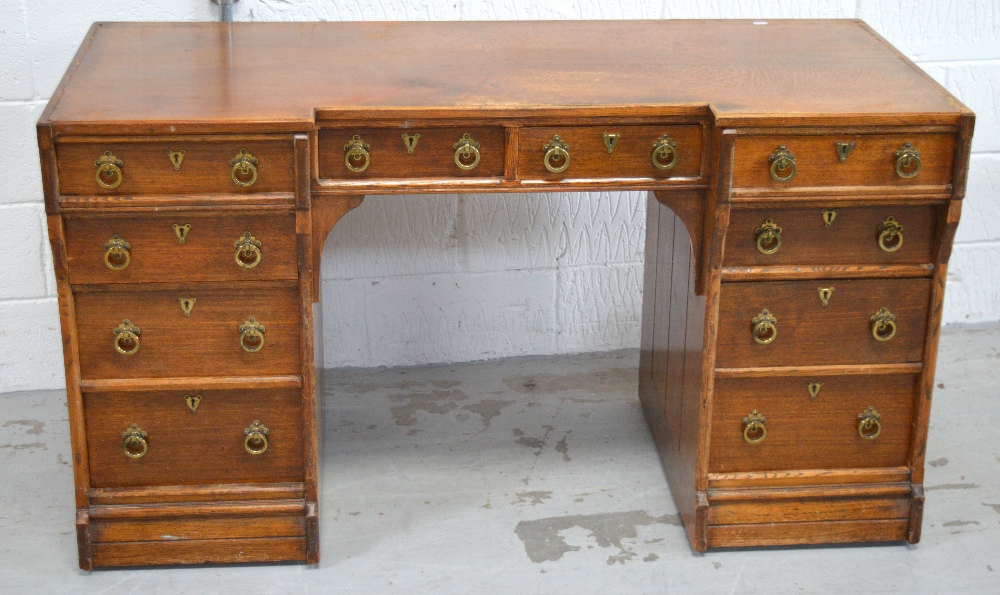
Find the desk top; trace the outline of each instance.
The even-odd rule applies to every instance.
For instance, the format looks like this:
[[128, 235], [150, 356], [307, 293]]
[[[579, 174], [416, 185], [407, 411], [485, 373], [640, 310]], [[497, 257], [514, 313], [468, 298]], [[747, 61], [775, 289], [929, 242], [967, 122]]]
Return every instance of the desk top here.
[[475, 117], [529, 117], [554, 111], [584, 115], [708, 115], [725, 125], [824, 124], [851, 117], [851, 124], [952, 124], [968, 110], [864, 24], [856, 20], [743, 21], [651, 20], [623, 21], [220, 23], [95, 23], [42, 119], [58, 133], [282, 131], [311, 130], [316, 119]]

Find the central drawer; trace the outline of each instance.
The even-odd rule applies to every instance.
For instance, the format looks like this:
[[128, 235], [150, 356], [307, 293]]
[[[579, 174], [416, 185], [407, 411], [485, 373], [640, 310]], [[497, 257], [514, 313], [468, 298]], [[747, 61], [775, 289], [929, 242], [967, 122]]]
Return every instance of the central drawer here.
[[922, 358], [930, 295], [931, 279], [915, 279], [816, 280], [800, 281], [722, 283], [717, 342], [717, 368], [727, 368], [919, 362]]
[[189, 485], [227, 483], [288, 482], [303, 481], [303, 425], [300, 389], [225, 391], [202, 391], [192, 387], [169, 391], [113, 393], [97, 392], [83, 394], [92, 487], [96, 488], [165, 485]]
[[81, 374], [84, 379], [207, 376], [251, 376], [300, 374], [301, 307], [297, 287], [278, 288], [256, 283], [246, 283], [227, 288], [204, 288], [196, 285], [175, 290], [148, 290], [131, 287], [116, 291], [81, 291], [75, 294]]

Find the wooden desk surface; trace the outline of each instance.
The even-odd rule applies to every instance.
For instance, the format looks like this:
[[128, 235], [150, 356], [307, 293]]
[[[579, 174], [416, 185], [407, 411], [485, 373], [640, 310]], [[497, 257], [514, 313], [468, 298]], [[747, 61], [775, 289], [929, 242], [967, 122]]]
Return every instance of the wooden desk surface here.
[[720, 124], [823, 124], [850, 116], [854, 124], [952, 123], [969, 111], [859, 20], [769, 21], [763, 26], [750, 21], [650, 20], [646, 21], [476, 22], [199, 23], [95, 23], [43, 119], [58, 133], [115, 132], [286, 131], [311, 129], [314, 119], [434, 117], [435, 112], [453, 117], [528, 117], [554, 110], [590, 115], [693, 115], [711, 110]]

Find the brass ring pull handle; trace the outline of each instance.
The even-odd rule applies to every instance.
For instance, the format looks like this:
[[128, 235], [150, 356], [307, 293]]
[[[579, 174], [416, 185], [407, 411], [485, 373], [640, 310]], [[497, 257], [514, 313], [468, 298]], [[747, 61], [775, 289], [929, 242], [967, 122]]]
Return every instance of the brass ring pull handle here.
[[915, 149], [911, 143], [907, 142], [902, 145], [895, 153], [896, 161], [895, 169], [897, 174], [900, 178], [906, 179], [915, 178], [920, 171], [922, 166], [919, 152]]
[[553, 138], [542, 148], [545, 152], [544, 157], [544, 164], [547, 170], [553, 173], [560, 173], [564, 171], [569, 167], [570, 161], [569, 146], [561, 140], [558, 135], [554, 135]]
[[743, 418], [744, 429], [743, 434], [745, 441], [750, 444], [757, 444], [764, 441], [767, 434], [766, 425], [766, 418], [754, 409], [749, 415]]
[[877, 239], [880, 249], [886, 252], [893, 252], [898, 250], [903, 244], [904, 238], [903, 233], [903, 226], [896, 221], [893, 216], [888, 216], [884, 222], [877, 226], [878, 235]]
[[771, 178], [778, 182], [789, 182], [796, 174], [795, 155], [790, 152], [783, 144], [770, 155], [769, 160], [771, 164], [770, 171]]
[[667, 134], [663, 134], [660, 138], [653, 142], [653, 147], [651, 157], [652, 163], [657, 169], [664, 170], [672, 169], [676, 165], [678, 157], [677, 142], [670, 138]]
[[114, 270], [122, 270], [128, 267], [130, 263], [130, 253], [131, 245], [117, 234], [114, 234], [104, 245], [105, 252], [104, 256], [104, 260], [107, 266]]
[[265, 331], [265, 326], [259, 323], [251, 316], [238, 328], [240, 335], [240, 344], [243, 349], [248, 352], [253, 353], [261, 350], [264, 345], [265, 339], [264, 335]]
[[261, 455], [268, 449], [268, 441], [267, 437], [269, 432], [268, 428], [259, 421], [255, 420], [250, 427], [244, 429], [245, 436], [244, 447], [247, 452], [252, 455]]
[[141, 329], [131, 323], [128, 319], [124, 319], [113, 331], [114, 337], [114, 346], [116, 351], [124, 355], [131, 355], [136, 353], [140, 347], [140, 339]]
[[870, 317], [872, 335], [877, 341], [886, 342], [893, 338], [896, 333], [897, 327], [895, 322], [896, 318], [886, 307], [881, 307], [880, 310]]
[[781, 240], [780, 235], [783, 229], [776, 224], [769, 217], [756, 231], [756, 245], [759, 252], [766, 255], [773, 254], [778, 251], [781, 245]]
[[351, 141], [344, 146], [345, 154], [345, 166], [351, 171], [357, 173], [365, 171], [369, 166], [371, 162], [369, 151], [371, 146], [362, 140], [359, 135], [354, 135]]
[[248, 152], [245, 148], [241, 148], [238, 154], [231, 161], [232, 166], [231, 175], [232, 181], [238, 186], [242, 188], [247, 188], [253, 185], [258, 179], [258, 171], [257, 169], [258, 159]]
[[147, 433], [133, 422], [122, 434], [124, 454], [128, 457], [134, 459], [142, 458], [148, 450]]
[[752, 320], [753, 327], [752, 334], [754, 341], [763, 345], [769, 344], [775, 340], [777, 333], [777, 327], [776, 329], [777, 319], [767, 309], [763, 309], [760, 314]]
[[236, 262], [240, 267], [250, 269], [254, 268], [261, 262], [262, 254], [260, 249], [262, 244], [252, 235], [250, 231], [246, 231], [243, 236], [233, 243], [236, 249], [234, 257]]
[[470, 133], [465, 133], [460, 140], [452, 145], [455, 150], [454, 161], [456, 166], [465, 171], [471, 170], [476, 168], [480, 162], [480, 144], [470, 137]]
[[99, 186], [106, 189], [113, 189], [118, 187], [123, 181], [123, 175], [122, 171], [123, 161], [119, 159], [109, 150], [95, 162], [96, 169], [95, 178]]
[[867, 409], [858, 415], [858, 432], [861, 437], [865, 439], [872, 440], [878, 437], [882, 431], [881, 416], [873, 406], [869, 406]]

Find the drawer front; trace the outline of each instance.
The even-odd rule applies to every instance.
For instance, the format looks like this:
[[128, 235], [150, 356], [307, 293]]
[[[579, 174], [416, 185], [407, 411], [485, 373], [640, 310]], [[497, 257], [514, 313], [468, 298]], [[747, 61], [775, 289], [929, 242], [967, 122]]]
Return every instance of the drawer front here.
[[[88, 393], [83, 396], [92, 487], [115, 487], [304, 481], [303, 460], [301, 390], [297, 389], [246, 391], [202, 391], [193, 387], [145, 393]], [[123, 436], [134, 425], [141, 434], [126, 445]], [[199, 397], [193, 413], [185, 397]], [[260, 439], [263, 428], [251, 426], [258, 420], [268, 432]], [[262, 453], [250, 454], [245, 443], [249, 437], [249, 448]], [[250, 437], [248, 428], [257, 433]]]
[[109, 141], [104, 143], [64, 142], [57, 144], [59, 187], [60, 194], [72, 195], [193, 194], [251, 192], [294, 192], [294, 154], [291, 140], [229, 140], [225, 141], [179, 140], [166, 142], [143, 142]]
[[[721, 290], [717, 350], [717, 367], [725, 368], [917, 362], [921, 360], [925, 336], [931, 283], [931, 279], [880, 279], [876, 280], [824, 280], [769, 282], [724, 283]], [[890, 322], [880, 315], [878, 319], [880, 338], [886, 338], [894, 328], [895, 332], [888, 340], [875, 339], [872, 316], [878, 315], [883, 307], [895, 318]], [[826, 306], [819, 289], [831, 289]]]
[[191, 281], [218, 281], [272, 279], [293, 279], [298, 278], [296, 236], [294, 215], [258, 215], [208, 216], [190, 213], [168, 215], [89, 217], [65, 217], [65, 236], [71, 284]]
[[[83, 379], [204, 376], [251, 376], [300, 374], [300, 302], [297, 288], [270, 288], [262, 284], [245, 284], [231, 289], [204, 289], [197, 286], [173, 291], [151, 291], [129, 290], [106, 292], [80, 292], [75, 295], [81, 372]], [[253, 328], [254, 322], [264, 327], [263, 331]], [[189, 316], [182, 308], [190, 305]], [[138, 327], [138, 342], [133, 339]], [[258, 331], [264, 336], [261, 346]], [[195, 301], [183, 304], [182, 299]]]
[[757, 266], [807, 264], [812, 265], [843, 264], [873, 264], [932, 263], [937, 245], [935, 237], [939, 219], [944, 215], [943, 206], [905, 206], [892, 205], [869, 207], [732, 209], [724, 259], [727, 265]]
[[[479, 127], [418, 128], [377, 128], [321, 129], [319, 133], [319, 177], [326, 179], [351, 180], [432, 178], [501, 178], [504, 174], [505, 133], [502, 127]], [[469, 146], [463, 142], [467, 133]], [[457, 151], [463, 152], [455, 162]]]
[[[895, 134], [799, 136], [789, 135], [743, 136], [736, 139], [733, 188], [774, 188], [797, 187], [942, 185], [951, 183], [956, 137], [952, 134], [904, 134]], [[792, 174], [791, 162], [777, 151], [783, 146], [794, 158], [794, 175], [786, 181], [776, 180], [772, 175], [772, 166], [777, 177], [784, 178]], [[908, 143], [919, 155], [920, 170], [913, 175], [918, 160], [906, 157], [904, 146]], [[837, 143], [855, 143], [842, 162], [838, 153]], [[897, 173], [897, 160], [902, 174]]]
[[[600, 126], [578, 127], [542, 127], [524, 128], [520, 131], [518, 155], [518, 176], [523, 179], [637, 178], [642, 179], [696, 179], [702, 177], [702, 127], [698, 125], [667, 125], [663, 126]], [[668, 149], [662, 148], [656, 152], [657, 163], [668, 168], [654, 166], [654, 146], [665, 134], [674, 145]], [[615, 142], [613, 151], [609, 152], [605, 135], [621, 135]], [[552, 149], [558, 145], [569, 155], [568, 166], [562, 153]], [[546, 162], [556, 170], [565, 165], [564, 171], [554, 172], [546, 167]]]
[[[713, 403], [709, 472], [724, 473], [778, 470], [866, 468], [907, 466], [914, 401], [919, 393], [919, 375], [798, 376], [771, 378], [716, 378]], [[752, 428], [754, 410], [764, 418]], [[814, 396], [810, 387], [822, 382]]]

